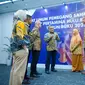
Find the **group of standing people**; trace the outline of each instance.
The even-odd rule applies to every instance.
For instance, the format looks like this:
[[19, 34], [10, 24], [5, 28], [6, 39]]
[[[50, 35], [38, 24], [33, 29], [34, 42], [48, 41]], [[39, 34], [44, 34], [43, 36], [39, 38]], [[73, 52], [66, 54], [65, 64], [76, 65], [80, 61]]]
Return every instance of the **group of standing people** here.
[[[13, 63], [10, 75], [10, 80], [9, 85], [22, 85], [22, 83], [24, 84], [28, 84], [30, 83], [29, 80], [30, 79], [27, 74], [28, 61], [29, 61], [30, 52], [32, 49], [32, 58], [31, 69], [30, 76], [33, 80], [34, 77], [39, 77], [37, 76], [42, 74], [37, 72], [37, 68], [36, 68], [40, 53], [41, 45], [40, 34], [39, 30], [41, 26], [41, 23], [38, 19], [35, 23], [35, 25], [31, 33], [30, 28], [30, 26], [32, 22], [32, 17], [30, 15], [26, 14], [26, 11], [22, 10], [18, 10], [14, 15], [14, 21], [12, 35], [12, 43], [11, 45], [13, 53]], [[23, 81], [26, 80], [28, 81]]]
[[[10, 75], [10, 80], [9, 85], [15, 85], [30, 84], [29, 79], [33, 79], [40, 76], [41, 75], [43, 74], [41, 72], [40, 74], [37, 70], [37, 64], [39, 59], [41, 47], [41, 42], [40, 33], [41, 23], [38, 19], [35, 23], [35, 25], [33, 29], [32, 30], [31, 32], [30, 28], [31, 23], [32, 25], [32, 16], [31, 16], [25, 13], [27, 12], [23, 10], [18, 10], [14, 15], [14, 24], [12, 34], [12, 39], [17, 41], [14, 41], [18, 43], [18, 45], [13, 47], [17, 47], [15, 48], [13, 48], [13, 63]], [[49, 32], [45, 34], [44, 39], [47, 44], [47, 48], [46, 46], [47, 51], [47, 55], [45, 67], [45, 72], [46, 74], [50, 74], [50, 62], [52, 56], [52, 58], [51, 71], [53, 72], [57, 72], [57, 70], [55, 69], [57, 48], [57, 42], [55, 42], [60, 40], [60, 39], [57, 33], [55, 31], [54, 33], [54, 28], [53, 26], [49, 26], [48, 29]], [[74, 72], [78, 71], [82, 71], [83, 70], [82, 55], [82, 40], [80, 36], [79, 32], [76, 28], [75, 30], [74, 28], [73, 33], [71, 40], [70, 48], [72, 55], [72, 71]], [[30, 77], [28, 77], [27, 72], [28, 63], [30, 54], [31, 50], [32, 52], [32, 60], [30, 70]], [[16, 43], [14, 44], [16, 45]]]
[[[35, 23], [35, 25], [33, 29], [32, 30], [31, 32], [30, 27], [30, 26], [32, 22], [32, 17], [30, 15], [26, 14], [26, 11], [22, 10], [18, 10], [14, 15], [13, 29], [12, 34], [12, 41], [13, 41], [11, 45], [13, 52], [13, 63], [10, 75], [10, 80], [9, 85], [15, 85], [30, 84], [29, 79], [33, 79], [38, 77], [43, 74], [41, 72], [40, 74], [37, 70], [37, 64], [39, 59], [41, 47], [41, 42], [40, 33], [41, 23], [38, 19]], [[57, 44], [56, 40], [59, 40], [59, 38], [58, 34], [54, 32], [54, 28], [51, 26], [48, 27], [49, 32], [45, 34], [44, 39], [46, 41], [47, 45], [47, 56], [45, 68], [45, 72], [46, 74], [50, 74], [49, 70], [50, 66], [50, 60], [52, 55], [52, 60], [51, 71], [55, 72], [58, 70], [55, 70], [56, 57], [56, 53], [57, 49], [56, 48]], [[27, 72], [28, 63], [30, 55], [30, 53], [32, 50], [32, 58], [30, 70], [30, 77], [28, 77]]]

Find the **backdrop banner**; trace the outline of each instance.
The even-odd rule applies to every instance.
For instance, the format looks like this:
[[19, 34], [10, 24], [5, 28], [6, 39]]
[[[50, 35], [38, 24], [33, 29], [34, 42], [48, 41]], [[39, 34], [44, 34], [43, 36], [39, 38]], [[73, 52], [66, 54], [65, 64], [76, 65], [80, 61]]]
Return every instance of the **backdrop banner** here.
[[[58, 49], [56, 59], [57, 57], [56, 63], [60, 65], [60, 64], [63, 65], [69, 65], [71, 64], [71, 60], [70, 45], [71, 35], [72, 37], [72, 32], [73, 28], [75, 28], [79, 29], [80, 33], [81, 36], [83, 41], [84, 41], [84, 29], [85, 25], [82, 23], [82, 19], [85, 15], [85, 8], [84, 4], [79, 2], [80, 3], [77, 3], [65, 4], [53, 7], [51, 7], [46, 9], [44, 8], [35, 10], [32, 16], [33, 20], [33, 25], [32, 23], [31, 29], [33, 28], [34, 24], [34, 22], [38, 19], [42, 22], [42, 26], [40, 30], [42, 43], [41, 53], [40, 54], [39, 63], [43, 63], [44, 64], [46, 60], [46, 42], [44, 40], [44, 36], [46, 32], [47, 34], [48, 30], [48, 26], [50, 25], [54, 26], [54, 31], [57, 32], [60, 38], [60, 41], [58, 43]], [[85, 58], [83, 54], [83, 62], [85, 62]]]

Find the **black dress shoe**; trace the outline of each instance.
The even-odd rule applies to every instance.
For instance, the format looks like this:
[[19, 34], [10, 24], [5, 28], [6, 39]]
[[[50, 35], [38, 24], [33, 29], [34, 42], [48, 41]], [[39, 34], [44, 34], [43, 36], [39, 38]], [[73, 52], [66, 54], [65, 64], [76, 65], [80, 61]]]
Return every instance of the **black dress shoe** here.
[[73, 71], [71, 72], [75, 72], [77, 71]]
[[22, 84], [30, 84], [30, 81], [23, 81]]
[[27, 76], [23, 79], [27, 80], [30, 80], [30, 77]]
[[50, 70], [53, 72], [57, 72], [58, 71], [54, 69]]
[[46, 74], [50, 74], [50, 72], [49, 71], [45, 71]]
[[30, 77], [33, 78], [39, 78], [40, 76], [39, 75], [31, 74]]
[[79, 70], [78, 72], [83, 72]]
[[36, 72], [35, 75], [42, 75], [42, 73]]

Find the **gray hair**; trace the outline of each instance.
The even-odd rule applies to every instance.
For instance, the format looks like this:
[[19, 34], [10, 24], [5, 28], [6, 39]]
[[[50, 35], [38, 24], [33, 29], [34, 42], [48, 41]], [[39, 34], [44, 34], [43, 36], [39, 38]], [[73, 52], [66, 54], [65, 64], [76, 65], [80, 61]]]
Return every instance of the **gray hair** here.
[[36, 26], [38, 29], [39, 25], [41, 25], [41, 24], [40, 20], [36, 20], [35, 24], [35, 28]]
[[24, 10], [18, 10], [18, 11], [14, 13], [14, 17], [18, 18], [22, 21], [24, 21], [26, 18], [26, 11]]
[[41, 25], [41, 23], [40, 20], [36, 20], [35, 24], [36, 24], [40, 23]]
[[48, 29], [53, 28], [54, 30], [54, 27], [52, 26], [48, 26]]

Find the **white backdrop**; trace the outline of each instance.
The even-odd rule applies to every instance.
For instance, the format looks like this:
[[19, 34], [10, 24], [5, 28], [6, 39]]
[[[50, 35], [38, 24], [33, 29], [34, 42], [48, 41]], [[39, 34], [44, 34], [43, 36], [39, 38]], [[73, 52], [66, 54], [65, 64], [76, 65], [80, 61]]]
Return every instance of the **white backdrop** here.
[[4, 44], [9, 44], [9, 41], [3, 37], [10, 37], [11, 35], [12, 28], [13, 18], [13, 13], [7, 13], [5, 14], [1, 14], [0, 17], [0, 64], [6, 64], [7, 57], [8, 57], [7, 53], [2, 51], [4, 47], [3, 43]]

